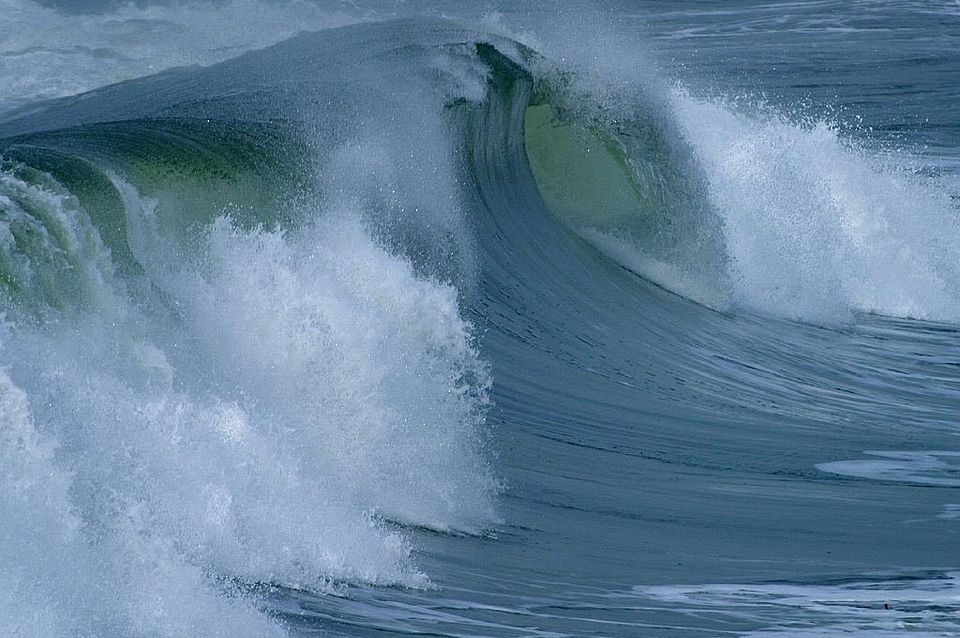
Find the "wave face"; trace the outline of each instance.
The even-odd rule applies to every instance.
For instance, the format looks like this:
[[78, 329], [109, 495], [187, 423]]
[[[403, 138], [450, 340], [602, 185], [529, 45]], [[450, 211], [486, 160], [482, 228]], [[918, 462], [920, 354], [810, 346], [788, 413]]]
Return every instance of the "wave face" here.
[[[960, 404], [960, 240], [949, 127], [936, 156], [923, 156], [908, 125], [899, 148], [861, 128], [713, 89], [640, 53], [636, 32], [682, 59], [684, 38], [700, 37], [705, 50], [723, 51], [728, 20], [749, 26], [735, 52], [764, 51], [780, 10], [762, 6], [713, 17], [695, 7], [654, 9], [624, 34], [633, 10], [609, 6], [621, 25], [589, 9], [576, 29], [539, 10], [433, 19], [430, 7], [360, 12], [309, 3], [127, 6], [102, 13], [67, 14], [26, 0], [0, 0], [11, 17], [0, 53], [8, 83], [0, 103], [0, 628], [6, 636], [44, 636], [549, 635], [951, 635], [957, 632], [957, 408]], [[836, 19], [849, 39], [902, 17], [900, 6]], [[904, 23], [898, 36], [915, 47], [946, 14], [946, 7]], [[798, 8], [787, 70], [801, 65], [810, 15]], [[712, 81], [740, 90], [733, 72]], [[960, 70], [960, 51], [942, 54]], [[864, 116], [882, 119], [880, 100]]]

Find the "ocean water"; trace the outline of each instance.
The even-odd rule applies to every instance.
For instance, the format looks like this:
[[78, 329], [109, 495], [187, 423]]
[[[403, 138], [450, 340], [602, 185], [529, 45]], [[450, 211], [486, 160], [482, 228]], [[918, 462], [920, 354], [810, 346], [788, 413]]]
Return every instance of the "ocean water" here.
[[943, 0], [763, 2], [328, 3], [296, 0], [189, 3], [0, 1], [0, 635], [21, 638], [392, 636], [620, 636], [960, 636], [960, 4]]

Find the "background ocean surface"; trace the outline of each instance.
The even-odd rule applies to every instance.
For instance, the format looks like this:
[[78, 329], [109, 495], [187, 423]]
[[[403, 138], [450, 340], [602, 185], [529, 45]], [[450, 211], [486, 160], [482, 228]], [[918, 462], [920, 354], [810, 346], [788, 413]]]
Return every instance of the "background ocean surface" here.
[[373, 3], [246, 0], [181, 4], [0, 0], [0, 635], [21, 637], [512, 636], [959, 636], [960, 624], [960, 3], [944, 1], [665, 2]]

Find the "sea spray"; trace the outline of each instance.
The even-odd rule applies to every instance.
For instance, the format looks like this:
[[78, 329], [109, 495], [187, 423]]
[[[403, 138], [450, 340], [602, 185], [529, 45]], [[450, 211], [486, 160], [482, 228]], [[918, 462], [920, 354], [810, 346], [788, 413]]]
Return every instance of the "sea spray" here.
[[[49, 503], [49, 509], [15, 515], [4, 529], [4, 548], [20, 547], [43, 528], [52, 568], [34, 569], [36, 551], [11, 557], [12, 632], [27, 635], [182, 635], [187, 626], [212, 627], [204, 635], [266, 635], [273, 624], [259, 616], [233, 580], [325, 591], [336, 581], [427, 587], [427, 577], [416, 568], [407, 538], [385, 521], [477, 533], [495, 520], [493, 497], [498, 486], [486, 464], [483, 435], [488, 374], [472, 343], [471, 328], [460, 316], [456, 290], [448, 285], [416, 276], [410, 262], [379, 247], [349, 210], [333, 213], [295, 232], [238, 229], [228, 218], [219, 218], [205, 230], [203, 257], [192, 259], [159, 234], [153, 203], [116, 175], [112, 178], [127, 207], [131, 247], [143, 269], [140, 279], [107, 282], [112, 292], [46, 308], [43, 320], [8, 323], [2, 336], [5, 376], [4, 454], [18, 457], [3, 478], [2, 492], [20, 501]], [[47, 215], [83, 215], [73, 199], [37, 196]], [[56, 264], [40, 256], [24, 266], [31, 274]], [[27, 479], [37, 473], [54, 478], [46, 483]]]
[[673, 111], [705, 174], [712, 203], [722, 219], [734, 298], [739, 304], [764, 313], [814, 321], [830, 321], [850, 316], [851, 312], [869, 312], [902, 317], [949, 320], [960, 319], [960, 261], [957, 257], [960, 235], [956, 221], [960, 213], [945, 187], [890, 163], [843, 139], [835, 127], [824, 121], [797, 123], [777, 111], [739, 112], [722, 100], [699, 99], [681, 88], [673, 93]]

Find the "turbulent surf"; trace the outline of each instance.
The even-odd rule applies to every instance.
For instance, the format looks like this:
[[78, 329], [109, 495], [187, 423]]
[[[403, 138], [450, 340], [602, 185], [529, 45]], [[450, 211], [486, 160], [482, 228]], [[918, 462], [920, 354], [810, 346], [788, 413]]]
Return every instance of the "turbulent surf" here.
[[[28, 0], [0, 2], [0, 421], [0, 634], [16, 636], [484, 636], [955, 635], [960, 629], [956, 531], [960, 520], [960, 212], [957, 175], [960, 129], [952, 117], [960, 52], [946, 25], [960, 27], [956, 6], [945, 3], [750, 5], [719, 11], [692, 4], [575, 6], [478, 13], [472, 8], [326, 6], [313, 2], [91, 5], [78, 12]], [[872, 64], [877, 28], [896, 44], [884, 69], [860, 73], [849, 52]], [[768, 63], [774, 40], [782, 47], [779, 72]]]

